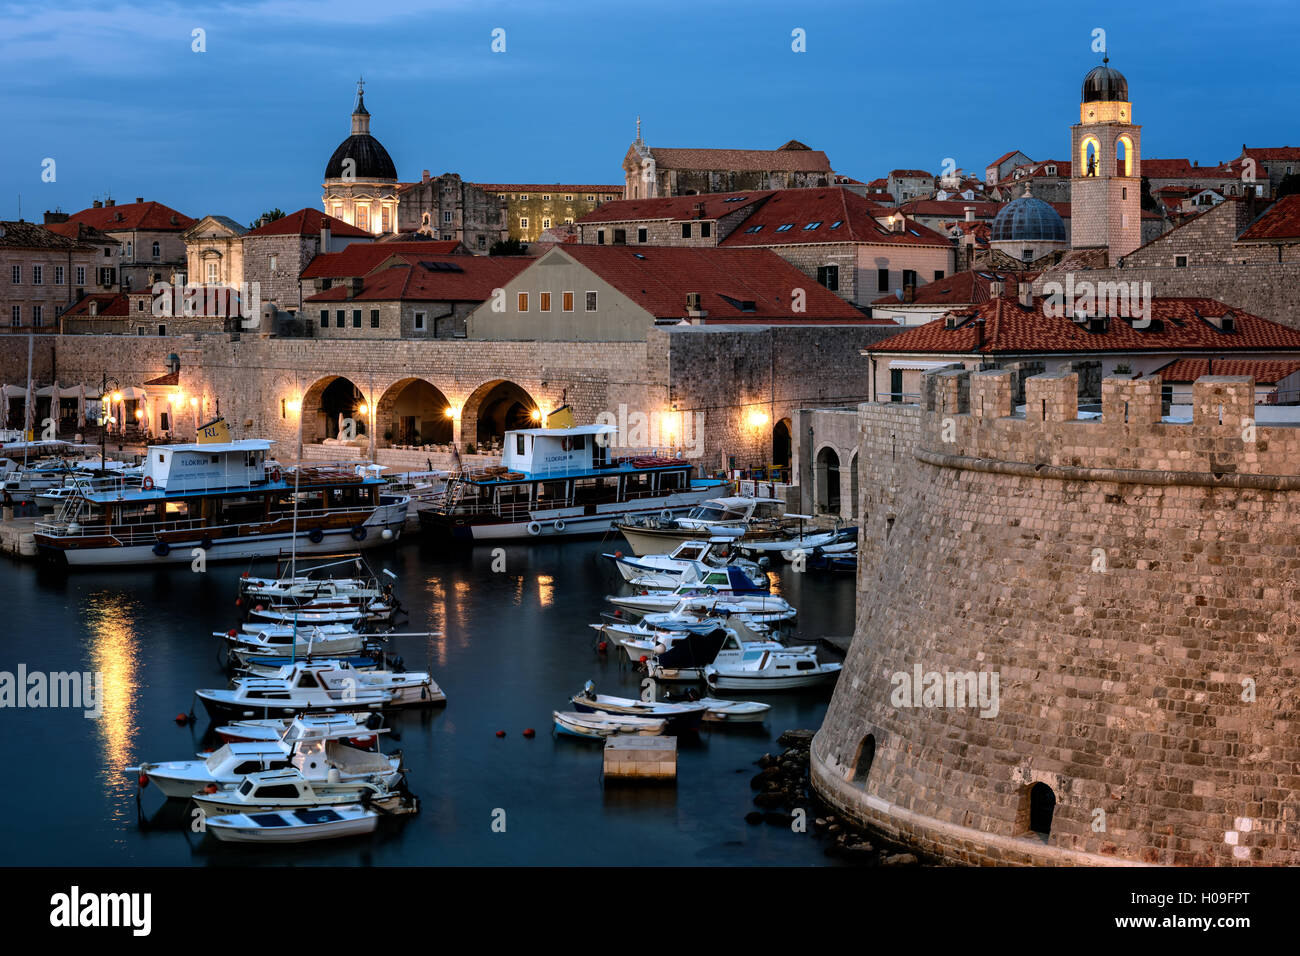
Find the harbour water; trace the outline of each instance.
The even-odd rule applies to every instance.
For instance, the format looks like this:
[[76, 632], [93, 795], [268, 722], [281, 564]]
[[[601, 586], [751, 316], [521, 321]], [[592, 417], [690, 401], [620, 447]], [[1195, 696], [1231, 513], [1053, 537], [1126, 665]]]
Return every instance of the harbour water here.
[[[94, 719], [72, 709], [0, 708], [0, 757], [10, 782], [0, 797], [0, 834], [8, 864], [76, 866], [121, 865], [194, 866], [254, 863], [421, 865], [816, 865], [832, 862], [812, 835], [745, 822], [755, 761], [786, 728], [819, 726], [831, 690], [765, 695], [773, 707], [766, 725], [705, 731], [681, 741], [676, 786], [605, 786], [599, 743], [551, 735], [551, 717], [590, 678], [601, 692], [639, 697], [641, 677], [619, 653], [597, 654], [591, 623], [610, 607], [603, 598], [622, 582], [600, 553], [618, 546], [613, 540], [505, 546], [505, 570], [495, 570], [492, 548], [455, 552], [414, 540], [368, 553], [370, 564], [396, 573], [398, 596], [410, 615], [398, 630], [441, 632], [439, 637], [395, 639], [393, 648], [412, 670], [429, 668], [448, 698], [447, 706], [390, 717], [395, 732], [386, 747], [403, 749], [411, 788], [421, 799], [421, 813], [370, 838], [280, 848], [230, 846], [190, 831], [188, 810], [149, 787], [140, 798], [149, 827], [137, 825], [137, 782], [121, 770], [138, 762], [186, 759], [202, 748], [210, 722], [199, 705], [197, 725], [178, 726], [175, 716], [191, 710], [194, 688], [226, 686], [213, 633], [237, 625], [236, 580], [246, 565], [211, 566], [205, 574], [183, 569], [68, 573], [0, 557], [0, 589], [7, 595], [0, 671], [101, 672], [105, 683], [103, 713]], [[800, 641], [853, 632], [853, 574], [796, 573], [787, 566], [773, 571], [773, 588], [798, 608]], [[274, 561], [253, 567], [253, 573], [274, 573]]]

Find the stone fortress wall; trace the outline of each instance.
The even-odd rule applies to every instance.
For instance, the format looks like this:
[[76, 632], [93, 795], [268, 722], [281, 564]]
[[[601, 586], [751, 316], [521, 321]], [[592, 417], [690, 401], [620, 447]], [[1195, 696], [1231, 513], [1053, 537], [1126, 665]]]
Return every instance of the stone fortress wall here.
[[[1300, 864], [1300, 656], [1296, 613], [1300, 591], [1300, 428], [1253, 426], [1253, 382], [1248, 378], [1204, 377], [1194, 385], [1194, 422], [1162, 423], [1159, 379], [1104, 379], [1101, 420], [1077, 419], [1077, 376], [1060, 372], [1026, 378], [1026, 413], [1013, 418], [1012, 372], [955, 370], [925, 375], [921, 405], [865, 404], [859, 407], [861, 537], [856, 634], [811, 758], [814, 785], [832, 805], [878, 831], [948, 861], [982, 864]], [[955, 693], [902, 697], [901, 688], [930, 687], [929, 673], [998, 675], [996, 706], [979, 708]]]

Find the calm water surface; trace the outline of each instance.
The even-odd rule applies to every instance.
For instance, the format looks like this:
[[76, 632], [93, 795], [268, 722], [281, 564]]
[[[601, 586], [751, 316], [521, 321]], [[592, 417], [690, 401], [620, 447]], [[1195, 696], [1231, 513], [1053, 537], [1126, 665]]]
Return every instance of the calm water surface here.
[[[100, 671], [106, 683], [103, 717], [88, 720], [77, 710], [0, 708], [0, 754], [9, 784], [0, 796], [0, 832], [6, 863], [25, 865], [195, 865], [267, 863], [419, 865], [666, 865], [823, 864], [829, 860], [813, 837], [770, 826], [748, 826], [754, 762], [786, 728], [819, 726], [830, 690], [765, 696], [774, 707], [765, 726], [706, 731], [681, 741], [676, 787], [603, 787], [600, 743], [551, 735], [551, 715], [590, 678], [602, 692], [638, 697], [640, 677], [619, 654], [598, 655], [589, 624], [610, 608], [603, 597], [622, 582], [600, 553], [615, 545], [593, 541], [507, 546], [505, 573], [493, 573], [491, 549], [453, 552], [411, 539], [367, 555], [373, 567], [389, 567], [398, 577], [397, 593], [411, 616], [399, 629], [440, 631], [441, 637], [396, 639], [393, 646], [411, 669], [429, 668], [449, 699], [446, 707], [389, 718], [406, 756], [411, 789], [422, 798], [421, 813], [371, 838], [286, 848], [233, 847], [190, 832], [183, 802], [165, 801], [153, 786], [143, 792], [143, 809], [153, 826], [137, 826], [136, 782], [120, 769], [141, 761], [187, 759], [200, 748], [211, 723], [200, 705], [198, 726], [177, 726], [174, 716], [190, 709], [194, 688], [226, 686], [212, 633], [237, 625], [236, 582], [243, 565], [214, 566], [204, 575], [180, 569], [64, 573], [0, 557], [0, 587], [7, 596], [0, 671]], [[774, 574], [774, 588], [799, 608], [799, 638], [852, 633], [853, 575], [797, 574], [785, 567]], [[505, 833], [492, 832], [496, 810], [505, 810]], [[254, 567], [254, 573], [274, 573], [274, 562]]]

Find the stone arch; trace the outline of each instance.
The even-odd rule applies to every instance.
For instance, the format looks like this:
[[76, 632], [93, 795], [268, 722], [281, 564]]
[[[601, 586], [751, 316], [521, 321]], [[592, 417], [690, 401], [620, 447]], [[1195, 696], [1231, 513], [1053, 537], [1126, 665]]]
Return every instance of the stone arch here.
[[467, 398], [462, 409], [462, 442], [480, 445], [499, 442], [507, 430], [541, 426], [539, 404], [527, 390], [513, 381], [499, 379], [483, 383]]
[[789, 469], [792, 462], [792, 423], [789, 417], [778, 420], [774, 425], [772, 430], [771, 451], [771, 463], [779, 468]]
[[1095, 176], [1100, 175], [1100, 163], [1101, 155], [1100, 142], [1096, 136], [1089, 135], [1080, 140], [1079, 165], [1079, 176]]
[[304, 394], [302, 401], [302, 440], [304, 444], [318, 443], [327, 438], [338, 438], [340, 429], [340, 418], [353, 418], [355, 425], [355, 435], [366, 434], [365, 417], [359, 410], [366, 400], [364, 394], [353, 381], [343, 376], [330, 375], [316, 381]]
[[393, 445], [433, 445], [450, 444], [453, 440], [454, 420], [446, 414], [452, 406], [443, 392], [431, 383], [421, 377], [408, 377], [396, 381], [386, 389], [378, 400], [375, 418], [377, 445], [384, 448]]
[[874, 734], [868, 733], [860, 742], [854, 762], [851, 782], [865, 787], [867, 780], [876, 752], [876, 739]]
[[1125, 177], [1132, 177], [1133, 153], [1133, 144], [1131, 138], [1126, 134], [1118, 137], [1115, 144], [1116, 158], [1116, 174]]
[[816, 500], [817, 510], [822, 513], [839, 514], [841, 503], [840, 474], [840, 456], [832, 445], [826, 445], [818, 450], [815, 459], [815, 470], [814, 485], [816, 489]]
[[1029, 834], [1046, 840], [1050, 835], [1057, 799], [1054, 791], [1050, 785], [1041, 781], [1030, 783], [1024, 790], [1020, 815]]

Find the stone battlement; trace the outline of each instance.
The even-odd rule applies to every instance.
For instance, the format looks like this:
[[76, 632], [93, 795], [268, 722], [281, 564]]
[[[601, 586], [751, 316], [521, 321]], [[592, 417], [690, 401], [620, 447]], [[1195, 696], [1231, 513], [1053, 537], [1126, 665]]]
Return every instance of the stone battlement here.
[[1300, 655], [1300, 428], [1252, 425], [1253, 389], [1250, 379], [1207, 377], [1195, 383], [1192, 422], [1161, 421], [1159, 380], [1105, 380], [1101, 416], [1080, 419], [1073, 373], [1028, 377], [1024, 413], [1013, 415], [1011, 371], [937, 371], [924, 377], [922, 404], [872, 403], [859, 406], [859, 558], [856, 633], [810, 759], [813, 784], [828, 802], [873, 829], [947, 860], [967, 863], [1300, 865]]
[[[1013, 371], [997, 369], [984, 371], [948, 370], [922, 376], [923, 435], [919, 447], [929, 461], [960, 467], [963, 459], [1024, 464], [1077, 471], [1051, 472], [1047, 475], [1100, 478], [1097, 470], [1155, 473], [1128, 476], [1134, 483], [1221, 482], [1234, 484], [1233, 476], [1300, 477], [1300, 426], [1255, 424], [1253, 379], [1235, 376], [1204, 376], [1193, 385], [1193, 421], [1162, 421], [1162, 383], [1158, 377], [1138, 379], [1107, 378], [1102, 381], [1102, 415], [1079, 417], [1076, 373], [1042, 374], [1026, 378], [1024, 414], [1016, 414], [1012, 403]], [[1126, 475], [1112, 474], [1112, 480], [1125, 481]]]

